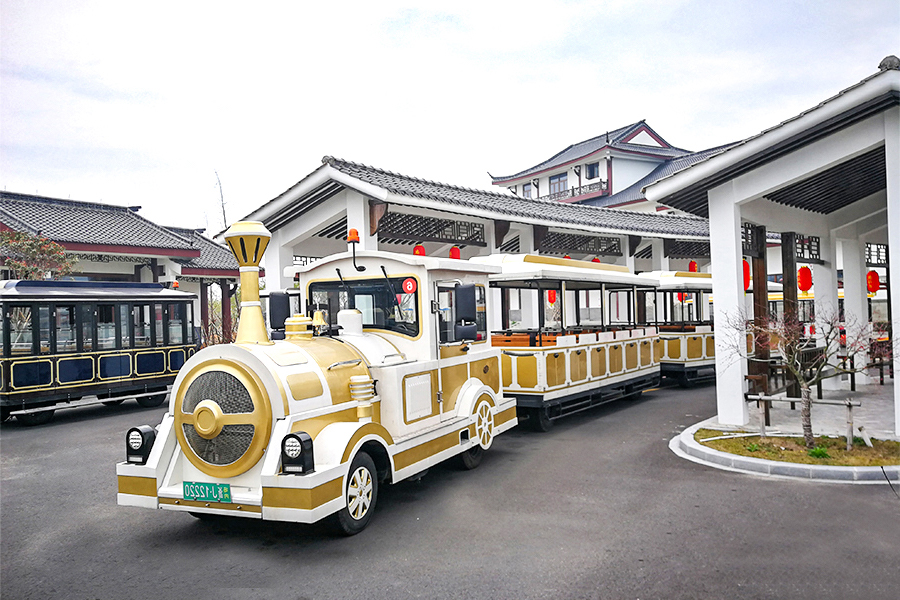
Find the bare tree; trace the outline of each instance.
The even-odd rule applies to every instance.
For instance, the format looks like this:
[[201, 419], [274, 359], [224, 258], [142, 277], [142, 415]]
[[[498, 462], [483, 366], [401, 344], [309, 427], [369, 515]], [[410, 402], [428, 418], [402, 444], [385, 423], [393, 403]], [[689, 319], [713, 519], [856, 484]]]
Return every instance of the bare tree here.
[[[806, 335], [807, 328], [790, 312], [778, 316], [772, 315], [752, 320], [741, 314], [728, 317], [726, 337], [733, 356], [753, 361], [768, 362], [772, 359], [779, 359], [788, 375], [799, 384], [801, 408], [800, 416], [806, 447], [813, 448], [814, 444], [811, 422], [812, 389], [825, 379], [866, 371], [869, 365], [867, 360], [853, 360], [853, 357], [886, 358], [891, 355], [892, 344], [877, 341], [887, 337], [886, 332], [866, 322], [861, 322], [851, 316], [842, 322], [837, 310], [816, 306], [815, 322], [809, 328], [811, 335]], [[756, 346], [768, 350], [771, 357], [758, 358], [753, 351]]]

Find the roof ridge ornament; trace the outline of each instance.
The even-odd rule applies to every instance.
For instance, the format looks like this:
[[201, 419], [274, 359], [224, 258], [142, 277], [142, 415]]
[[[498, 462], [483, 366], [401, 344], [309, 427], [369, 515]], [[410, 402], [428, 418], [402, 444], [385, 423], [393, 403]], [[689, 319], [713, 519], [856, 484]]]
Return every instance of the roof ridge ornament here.
[[896, 70], [900, 70], [900, 58], [894, 55], [889, 55], [882, 60], [879, 65], [879, 71]]

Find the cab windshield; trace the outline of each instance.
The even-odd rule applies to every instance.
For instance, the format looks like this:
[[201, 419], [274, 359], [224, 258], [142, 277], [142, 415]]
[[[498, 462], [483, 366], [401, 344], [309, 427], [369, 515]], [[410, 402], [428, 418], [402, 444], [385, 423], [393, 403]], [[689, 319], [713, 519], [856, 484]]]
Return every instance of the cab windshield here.
[[320, 311], [333, 330], [337, 324], [337, 313], [344, 309], [357, 309], [362, 313], [363, 327], [390, 331], [414, 337], [420, 333], [420, 323], [417, 280], [411, 278], [377, 278], [364, 280], [316, 282], [309, 285], [309, 312]]

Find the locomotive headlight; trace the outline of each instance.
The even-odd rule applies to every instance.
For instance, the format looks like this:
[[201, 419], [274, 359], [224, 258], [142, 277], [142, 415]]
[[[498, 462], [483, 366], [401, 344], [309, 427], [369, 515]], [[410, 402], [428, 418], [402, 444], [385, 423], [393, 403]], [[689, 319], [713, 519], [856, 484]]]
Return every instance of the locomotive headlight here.
[[286, 435], [282, 441], [282, 472], [286, 474], [307, 474], [314, 472], [314, 466], [313, 445], [311, 436], [304, 432], [299, 432]]
[[126, 433], [126, 459], [128, 463], [145, 464], [155, 442], [156, 432], [152, 427], [145, 425], [132, 428]]

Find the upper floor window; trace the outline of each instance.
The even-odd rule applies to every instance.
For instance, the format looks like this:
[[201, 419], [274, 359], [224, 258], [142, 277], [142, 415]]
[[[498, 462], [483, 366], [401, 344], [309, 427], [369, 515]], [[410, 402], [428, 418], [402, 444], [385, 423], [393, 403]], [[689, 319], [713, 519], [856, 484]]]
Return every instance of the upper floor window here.
[[586, 165], [586, 179], [592, 179], [597, 178], [599, 175], [599, 162]]
[[549, 182], [550, 187], [549, 192], [551, 194], [567, 191], [567, 173], [562, 173], [550, 177]]
[[525, 198], [532, 198], [532, 184], [530, 183], [525, 183], [522, 187], [522, 196]]

